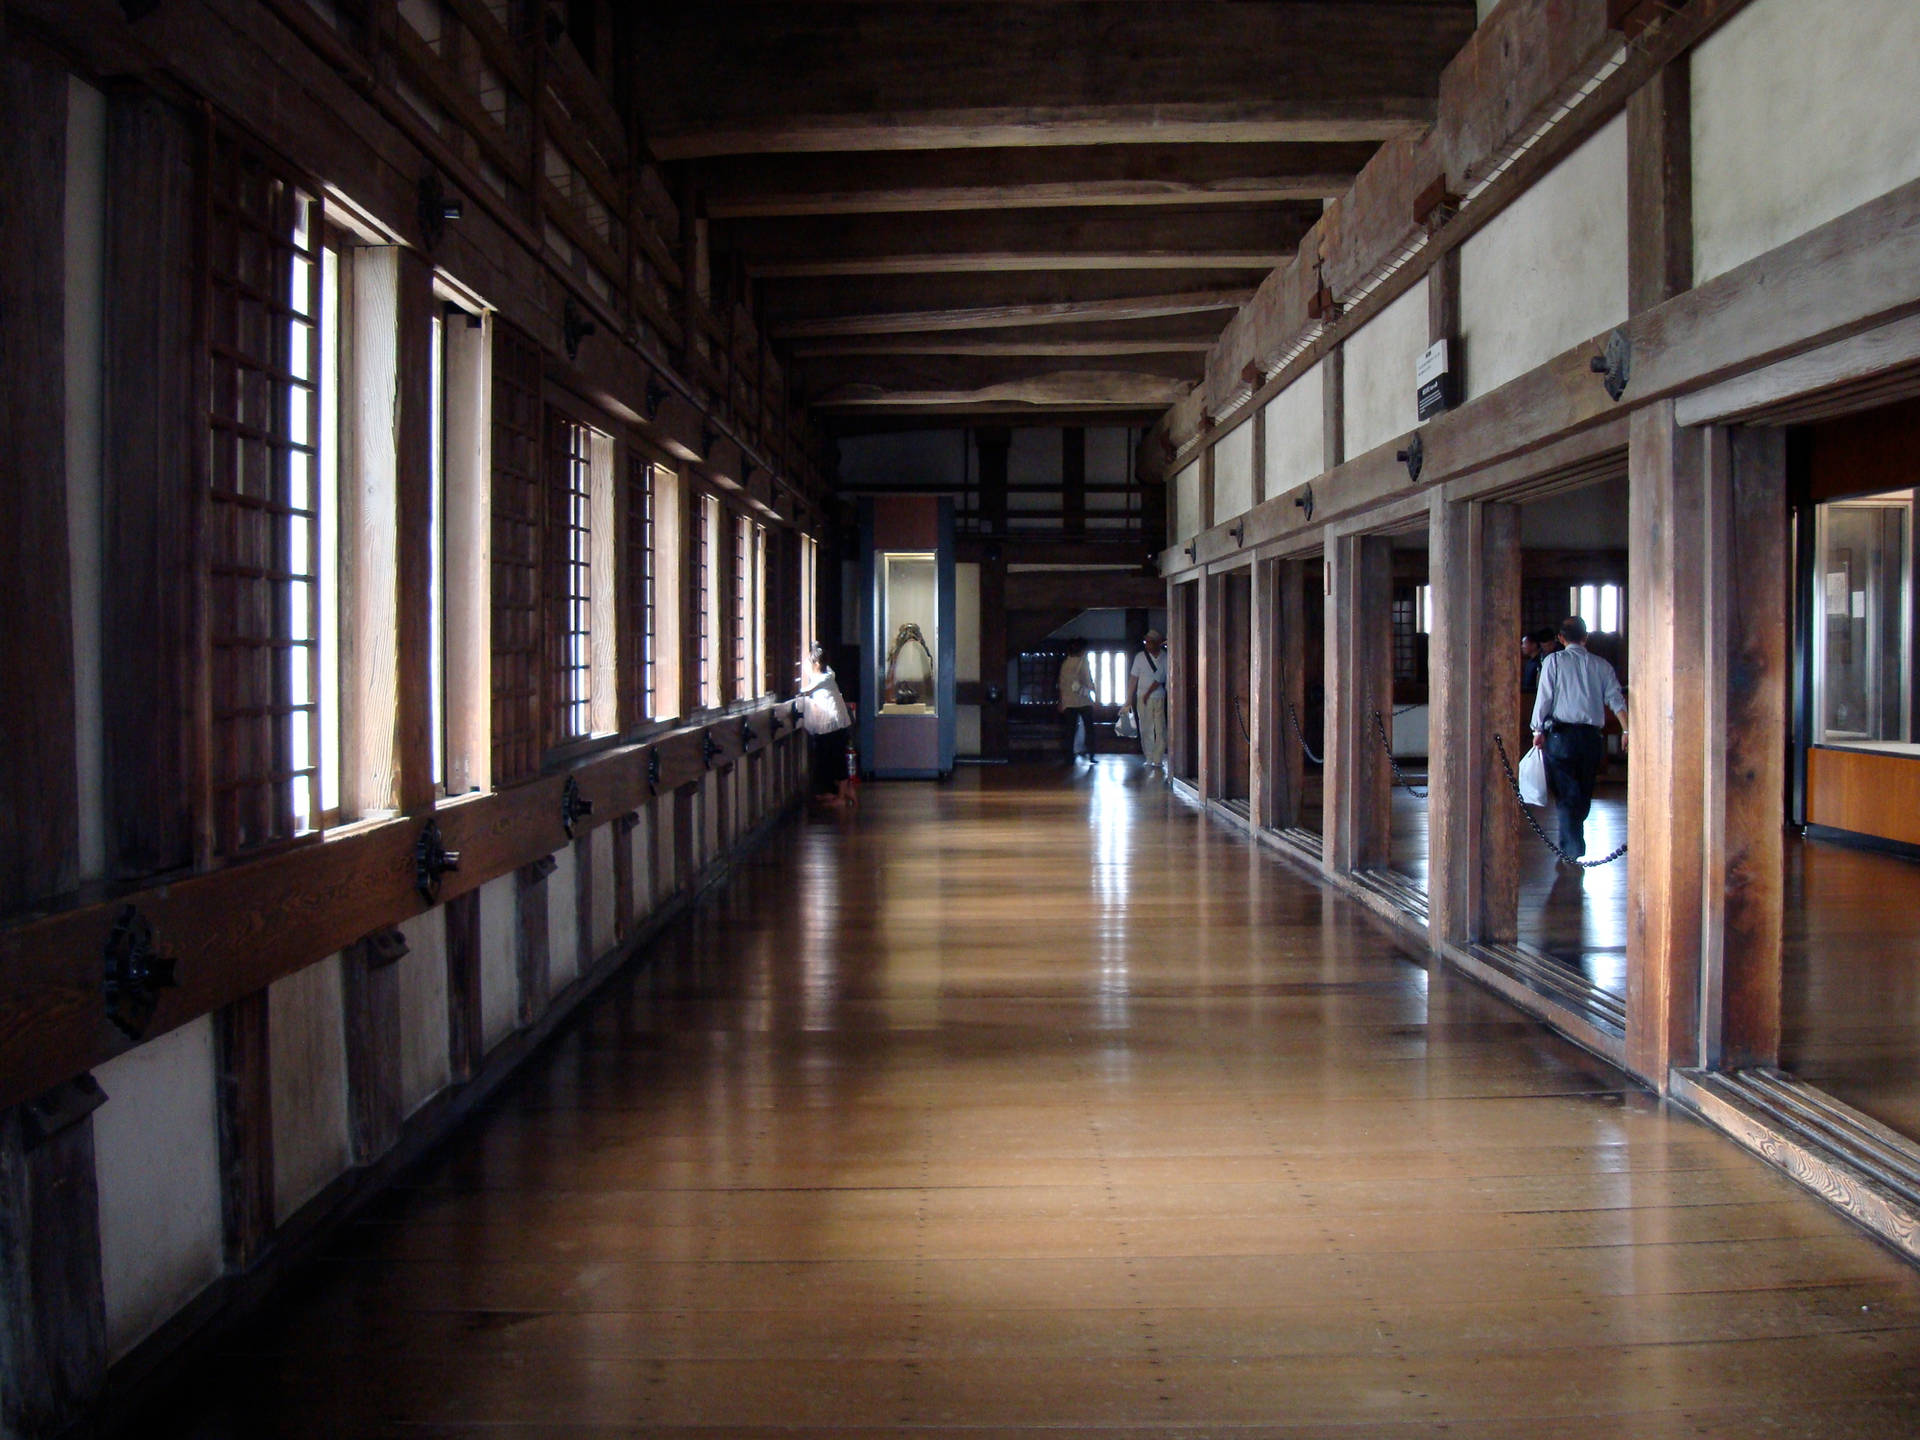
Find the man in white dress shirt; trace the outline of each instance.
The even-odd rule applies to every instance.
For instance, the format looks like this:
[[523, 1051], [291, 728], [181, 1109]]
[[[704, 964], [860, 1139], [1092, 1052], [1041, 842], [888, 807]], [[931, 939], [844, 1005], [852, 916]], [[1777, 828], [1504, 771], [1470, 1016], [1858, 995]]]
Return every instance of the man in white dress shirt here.
[[1626, 701], [1612, 665], [1587, 650], [1588, 628], [1580, 617], [1570, 617], [1562, 622], [1558, 632], [1565, 649], [1544, 656], [1532, 719], [1533, 745], [1542, 750], [1559, 817], [1559, 847], [1575, 859], [1585, 854], [1584, 822], [1589, 812], [1595, 779], [1605, 752], [1603, 728], [1609, 709], [1619, 717], [1624, 741], [1627, 720]]
[[1164, 638], [1159, 631], [1150, 629], [1143, 639], [1143, 651], [1135, 656], [1130, 669], [1127, 708], [1136, 711], [1143, 756], [1149, 766], [1160, 764], [1164, 761], [1166, 744], [1168, 659], [1164, 646]]

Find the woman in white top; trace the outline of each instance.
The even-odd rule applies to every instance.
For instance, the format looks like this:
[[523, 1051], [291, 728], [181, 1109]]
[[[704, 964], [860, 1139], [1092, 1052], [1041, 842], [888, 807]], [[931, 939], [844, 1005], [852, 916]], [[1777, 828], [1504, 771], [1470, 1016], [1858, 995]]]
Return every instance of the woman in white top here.
[[826, 663], [824, 645], [813, 643], [804, 670], [794, 707], [801, 724], [811, 737], [812, 791], [817, 802], [851, 808], [857, 805], [857, 791], [849, 772], [847, 744], [852, 721], [850, 712], [837, 684], [834, 672]]
[[[1074, 763], [1076, 733], [1094, 698], [1092, 679], [1085, 656], [1086, 644], [1082, 639], [1069, 640], [1067, 655], [1062, 663], [1059, 674], [1057, 707], [1060, 715], [1065, 754], [1070, 765]], [[1091, 734], [1089, 729], [1087, 741], [1090, 750]]]
[[1166, 748], [1168, 662], [1163, 635], [1157, 630], [1149, 630], [1144, 637], [1142, 652], [1135, 656], [1130, 670], [1127, 709], [1134, 711], [1138, 721], [1143, 756], [1149, 766], [1163, 764]]

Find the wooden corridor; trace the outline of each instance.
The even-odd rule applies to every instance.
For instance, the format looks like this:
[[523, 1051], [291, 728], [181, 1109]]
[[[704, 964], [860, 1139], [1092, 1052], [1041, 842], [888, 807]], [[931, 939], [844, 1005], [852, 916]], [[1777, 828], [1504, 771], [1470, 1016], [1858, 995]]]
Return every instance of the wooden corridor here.
[[950, 785], [868, 786], [859, 817], [793, 826], [592, 1004], [499, 1100], [349, 1232], [262, 1318], [181, 1379], [169, 1408], [134, 1424], [141, 1436], [534, 1436], [849, 1434], [1595, 1437], [1912, 1435], [1920, 1426], [1920, 1274], [1727, 1141], [1656, 1103], [1607, 1067], [1454, 976], [1428, 975], [1363, 914], [1179, 801], [1130, 761], [1113, 756], [1067, 780], [1057, 769], [965, 772]]

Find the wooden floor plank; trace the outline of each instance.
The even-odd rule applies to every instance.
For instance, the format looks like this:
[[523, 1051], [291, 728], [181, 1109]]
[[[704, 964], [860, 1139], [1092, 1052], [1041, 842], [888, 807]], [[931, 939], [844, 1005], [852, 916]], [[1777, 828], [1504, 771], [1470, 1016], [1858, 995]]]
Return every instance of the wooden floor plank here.
[[1111, 758], [1069, 780], [1032, 770], [967, 775], [946, 786], [870, 786], [858, 819], [805, 822], [657, 944], [651, 965], [621, 978], [491, 1107], [339, 1237], [263, 1317], [190, 1371], [141, 1435], [466, 1436], [760, 1435], [1394, 1437], [1450, 1432], [1490, 1437], [1912, 1434], [1920, 1407], [1920, 1274], [1750, 1156], [1635, 1089], [1604, 1065], [1452, 974], [1428, 975], [1371, 920]]

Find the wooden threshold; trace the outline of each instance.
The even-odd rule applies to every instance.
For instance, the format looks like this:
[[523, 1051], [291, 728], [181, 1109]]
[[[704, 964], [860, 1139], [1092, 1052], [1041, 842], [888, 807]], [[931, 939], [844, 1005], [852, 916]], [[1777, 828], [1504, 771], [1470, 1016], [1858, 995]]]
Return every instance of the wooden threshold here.
[[1676, 1068], [1669, 1075], [1669, 1098], [1813, 1192], [1912, 1261], [1920, 1261], [1920, 1144], [1891, 1130], [1822, 1091], [1776, 1069], [1758, 1068], [1724, 1073]]
[[1465, 947], [1442, 943], [1439, 950], [1457, 970], [1502, 996], [1521, 1011], [1543, 1022], [1568, 1039], [1624, 1069], [1626, 1053], [1624, 1023], [1617, 1027], [1599, 1023], [1590, 1009], [1572, 1002], [1564, 989], [1534, 984], [1514, 973], [1495, 955], [1521, 947]]
[[1323, 837], [1318, 833], [1301, 827], [1267, 828], [1256, 837], [1265, 845], [1280, 852], [1311, 863], [1317, 869], [1323, 861], [1324, 851]]

